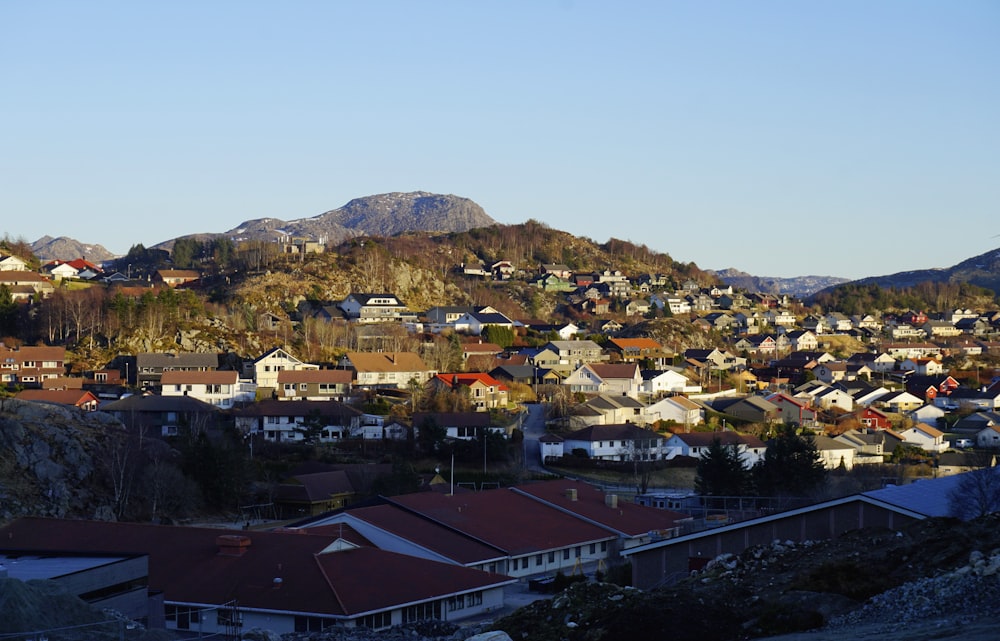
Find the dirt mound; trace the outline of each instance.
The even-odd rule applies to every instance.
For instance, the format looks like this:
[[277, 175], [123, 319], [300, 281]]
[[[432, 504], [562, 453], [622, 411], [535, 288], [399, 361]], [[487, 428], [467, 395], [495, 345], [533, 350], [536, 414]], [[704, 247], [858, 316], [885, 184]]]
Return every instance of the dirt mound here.
[[67, 592], [52, 581], [36, 580], [23, 581], [10, 578], [0, 578], [0, 611], [3, 615], [0, 619], [0, 633], [29, 632], [101, 622], [106, 620], [105, 616], [77, 597]]

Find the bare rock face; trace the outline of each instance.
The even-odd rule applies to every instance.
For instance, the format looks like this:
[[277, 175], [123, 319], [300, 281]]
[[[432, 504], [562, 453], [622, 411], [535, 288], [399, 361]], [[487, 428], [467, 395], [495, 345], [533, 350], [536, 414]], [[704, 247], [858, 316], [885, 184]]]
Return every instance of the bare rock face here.
[[93, 263], [98, 264], [115, 258], [114, 254], [99, 244], [87, 244], [68, 237], [61, 237], [53, 238], [49, 236], [44, 236], [31, 244], [32, 251], [43, 263], [54, 260], [68, 261], [83, 258]]
[[6, 398], [0, 400], [0, 520], [26, 515], [58, 517], [91, 516], [99, 509], [103, 492], [102, 457], [106, 456], [112, 443], [124, 437], [124, 430], [120, 423], [110, 415], [99, 412], [90, 413], [54, 404], [29, 402]]
[[240, 240], [276, 240], [281, 237], [305, 237], [323, 240], [330, 244], [336, 244], [357, 236], [391, 236], [406, 232], [459, 232], [497, 224], [480, 206], [468, 198], [424, 192], [395, 192], [353, 199], [340, 208], [331, 210], [314, 217], [287, 221], [275, 218], [264, 218], [247, 221], [223, 235]]

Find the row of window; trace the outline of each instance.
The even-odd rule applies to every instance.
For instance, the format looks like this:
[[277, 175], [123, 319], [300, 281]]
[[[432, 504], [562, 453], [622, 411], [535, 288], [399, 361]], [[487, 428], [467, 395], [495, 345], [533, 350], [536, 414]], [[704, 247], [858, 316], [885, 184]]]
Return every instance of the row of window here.
[[481, 591], [477, 591], [469, 594], [455, 596], [448, 599], [447, 605], [449, 612], [482, 605], [483, 595]]
[[[588, 553], [595, 556], [599, 545], [601, 553], [606, 553], [608, 544], [606, 540], [601, 542], [589, 544]], [[521, 559], [512, 559], [512, 570], [517, 570], [520, 564], [520, 569], [527, 569], [529, 564], [529, 557], [522, 557]], [[546, 554], [537, 554], [534, 558], [536, 567], [542, 567]], [[580, 559], [582, 555], [583, 546], [576, 546], [572, 551], [573, 556]], [[556, 561], [556, 551], [547, 552], [548, 564], [554, 564]], [[562, 550], [562, 560], [569, 560], [571, 556], [571, 551], [568, 547]]]

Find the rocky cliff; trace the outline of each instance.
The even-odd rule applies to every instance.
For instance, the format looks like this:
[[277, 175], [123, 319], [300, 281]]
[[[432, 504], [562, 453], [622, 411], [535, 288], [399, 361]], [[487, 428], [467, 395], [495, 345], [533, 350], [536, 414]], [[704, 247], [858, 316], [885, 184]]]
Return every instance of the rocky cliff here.
[[125, 432], [120, 422], [110, 415], [99, 412], [87, 413], [60, 405], [21, 401], [11, 398], [0, 398], [0, 521], [24, 515], [58, 517], [111, 518], [114, 492], [110, 478], [115, 454], [125, 440]]

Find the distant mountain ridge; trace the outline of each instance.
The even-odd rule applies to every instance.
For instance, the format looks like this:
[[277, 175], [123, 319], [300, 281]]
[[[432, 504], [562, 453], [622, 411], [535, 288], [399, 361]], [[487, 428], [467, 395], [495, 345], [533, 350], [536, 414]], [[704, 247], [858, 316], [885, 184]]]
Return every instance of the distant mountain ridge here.
[[[224, 233], [205, 233], [186, 236], [203, 240], [224, 235], [236, 241], [256, 240], [275, 241], [290, 237], [301, 237], [324, 241], [329, 244], [336, 244], [357, 236], [392, 236], [409, 231], [440, 232], [461, 232], [498, 223], [486, 213], [481, 206], [470, 199], [453, 195], [419, 192], [392, 192], [353, 199], [343, 206], [309, 218], [289, 220], [266, 218], [248, 220]], [[169, 249], [176, 238], [156, 245], [156, 248]]]
[[97, 244], [85, 244], [73, 239], [61, 236], [56, 238], [49, 236], [44, 236], [31, 244], [32, 251], [43, 264], [55, 260], [68, 261], [83, 258], [96, 264], [113, 259], [117, 256], [101, 245]]
[[967, 283], [991, 290], [995, 293], [1000, 293], [1000, 247], [977, 256], [965, 260], [951, 267], [908, 271], [888, 275], [869, 277], [853, 281], [852, 284], [876, 284], [884, 288], [894, 287], [898, 288], [911, 287], [921, 282], [960, 283]]
[[849, 279], [830, 276], [817, 276], [813, 275], [787, 278], [777, 277], [757, 276], [732, 268], [716, 271], [707, 270], [727, 284], [745, 291], [779, 294], [786, 294], [797, 297], [805, 297], [823, 289], [844, 283], [849, 282]]

